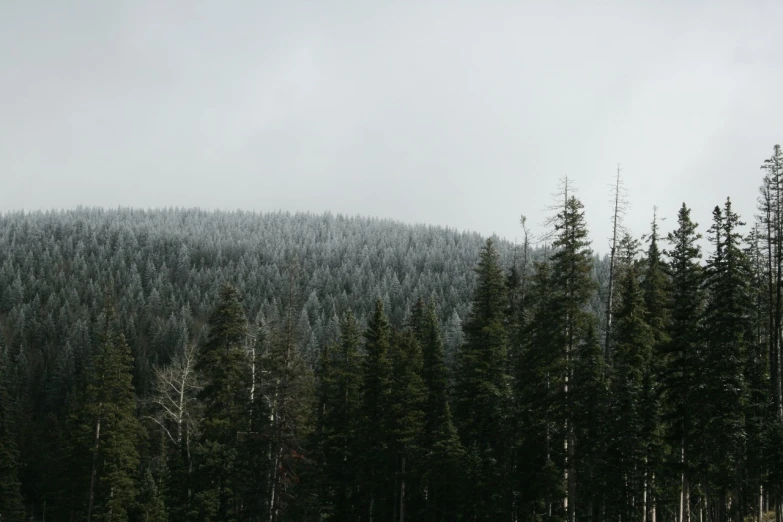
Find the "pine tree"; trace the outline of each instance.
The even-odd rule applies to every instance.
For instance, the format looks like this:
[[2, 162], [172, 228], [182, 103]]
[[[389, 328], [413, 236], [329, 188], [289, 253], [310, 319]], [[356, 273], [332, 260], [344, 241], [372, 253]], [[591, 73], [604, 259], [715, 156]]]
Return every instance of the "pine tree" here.
[[[275, 522], [283, 518], [287, 510], [297, 503], [297, 484], [299, 475], [305, 459], [305, 444], [311, 428], [311, 412], [313, 405], [313, 376], [298, 350], [292, 300], [290, 300], [286, 319], [274, 337], [269, 349], [260, 360], [259, 370], [264, 377], [259, 392], [268, 401], [269, 415], [269, 439], [270, 472], [268, 482], [269, 521]], [[253, 457], [249, 454], [246, 459]]]
[[703, 283], [703, 271], [700, 263], [701, 253], [698, 241], [701, 237], [696, 231], [698, 225], [691, 220], [689, 208], [683, 203], [678, 213], [678, 228], [666, 237], [672, 247], [669, 253], [669, 270], [671, 274], [671, 314], [668, 345], [662, 351], [664, 368], [661, 383], [663, 387], [664, 411], [663, 419], [666, 424], [668, 441], [672, 449], [670, 453], [671, 464], [679, 473], [679, 494], [678, 521], [690, 522], [691, 484], [696, 456], [694, 452], [695, 406], [696, 373], [700, 365], [701, 320], [704, 306]]
[[646, 388], [649, 384], [649, 369], [654, 341], [653, 331], [646, 322], [647, 314], [635, 259], [636, 243], [626, 235], [621, 244], [622, 272], [619, 278], [620, 299], [614, 315], [616, 320], [613, 332], [613, 362], [611, 386], [610, 433], [609, 491], [613, 494], [607, 510], [609, 518], [619, 518], [626, 521], [642, 521], [646, 515], [647, 473], [647, 456], [649, 433], [645, 424], [645, 401], [649, 395]]
[[246, 318], [240, 300], [238, 291], [226, 283], [220, 290], [219, 302], [208, 321], [209, 334], [206, 343], [201, 347], [196, 364], [196, 370], [204, 385], [197, 396], [203, 405], [202, 430], [195, 456], [197, 463], [195, 474], [198, 480], [194, 501], [195, 518], [202, 521], [226, 521], [237, 520], [237, 491], [239, 487], [237, 433], [246, 429], [248, 422], [251, 377], [250, 366], [245, 348], [248, 334]]
[[668, 336], [670, 293], [669, 277], [659, 244], [657, 208], [654, 213], [650, 234], [647, 238], [648, 245], [646, 255], [642, 262], [643, 279], [641, 283], [646, 314], [645, 321], [651, 329], [654, 341], [652, 350], [653, 354], [646, 369], [644, 389], [645, 393], [643, 408], [643, 430], [647, 434], [646, 473], [645, 481], [647, 486], [645, 520], [651, 521], [657, 518], [659, 499], [669, 487], [673, 481], [668, 469], [663, 466], [665, 453], [667, 449], [663, 439], [661, 416], [661, 378], [664, 368], [665, 350], [670, 340]]
[[765, 160], [761, 168], [765, 173], [759, 196], [759, 220], [762, 227], [762, 234], [764, 241], [764, 253], [766, 260], [767, 320], [768, 355], [770, 382], [774, 413], [778, 422], [783, 422], [783, 379], [781, 369], [781, 349], [783, 326], [783, 150], [780, 145], [775, 145], [772, 156]]
[[608, 416], [609, 394], [606, 376], [607, 372], [603, 351], [595, 326], [587, 326], [584, 342], [576, 349], [573, 360], [574, 389], [573, 398], [573, 409], [574, 437], [577, 442], [574, 452], [574, 467], [577, 471], [577, 482], [580, 486], [577, 492], [576, 498], [581, 516], [591, 517], [601, 519], [608, 490], [607, 485], [609, 472], [605, 460], [608, 453], [610, 455], [618, 449], [613, 446], [610, 452], [607, 447], [607, 432], [610, 427]]
[[441, 339], [439, 325], [433, 301], [426, 307], [423, 299], [419, 299], [412, 310], [411, 325], [422, 350], [422, 376], [426, 394], [424, 408], [424, 426], [421, 445], [424, 453], [423, 474], [423, 486], [427, 500], [423, 511], [420, 515], [422, 519], [436, 521], [454, 519], [459, 502], [461, 464], [464, 457], [464, 450], [459, 440], [452, 418], [449, 402], [449, 373], [445, 363], [444, 347]]
[[766, 297], [764, 263], [763, 255], [760, 249], [761, 239], [757, 226], [746, 237], [747, 246], [745, 252], [750, 266], [749, 303], [751, 310], [750, 318], [751, 338], [747, 340], [744, 366], [746, 389], [745, 423], [747, 436], [746, 443], [746, 463], [744, 467], [744, 481], [748, 499], [756, 519], [760, 520], [763, 507], [765, 481], [773, 458], [767, 435], [769, 427], [774, 421], [774, 412], [771, 408], [769, 374], [767, 358], [765, 302]]
[[140, 484], [137, 505], [138, 517], [145, 522], [167, 522], [168, 518], [162, 493], [151, 471], [148, 467], [144, 473]]
[[136, 399], [133, 384], [133, 361], [130, 350], [121, 331], [112, 305], [107, 297], [104, 313], [101, 341], [90, 362], [82, 406], [71, 419], [75, 433], [75, 443], [80, 446], [80, 455], [89, 456], [89, 477], [83, 477], [88, 483], [86, 494], [87, 506], [84, 514], [86, 519], [125, 521], [129, 519], [128, 510], [133, 504], [137, 492], [136, 475], [139, 462], [138, 446], [142, 430], [136, 416]]
[[473, 298], [471, 314], [465, 326], [466, 341], [459, 353], [456, 381], [456, 418], [462, 441], [474, 464], [471, 474], [474, 486], [467, 499], [467, 514], [478, 520], [490, 520], [507, 510], [511, 502], [508, 482], [504, 480], [510, 460], [510, 377], [507, 372], [508, 335], [505, 327], [508, 302], [506, 292], [506, 280], [493, 242], [490, 238], [481, 252], [477, 269], [478, 285]]
[[360, 349], [360, 333], [359, 326], [352, 312], [348, 310], [341, 318], [339, 344], [327, 345], [322, 353], [318, 376], [318, 387], [317, 391], [319, 406], [318, 435], [320, 439], [321, 467], [321, 500], [323, 512], [329, 520], [350, 522], [357, 519], [356, 467], [360, 456], [357, 452], [360, 424], [362, 372]]
[[392, 368], [390, 402], [390, 435], [392, 439], [391, 449], [394, 456], [396, 472], [394, 520], [405, 521], [406, 515], [415, 514], [420, 510], [423, 497], [421, 493], [421, 475], [424, 470], [422, 455], [422, 434], [425, 429], [425, 407], [427, 399], [427, 393], [422, 376], [422, 356], [421, 347], [414, 333], [410, 329], [403, 332], [393, 332], [390, 359]]
[[562, 343], [562, 325], [557, 315], [559, 297], [553, 284], [552, 267], [548, 262], [534, 263], [530, 292], [530, 317], [524, 329], [517, 363], [515, 367], [515, 412], [520, 432], [516, 441], [516, 490], [520, 492], [519, 507], [528, 518], [539, 519], [563, 518], [557, 512], [565, 495], [562, 460], [562, 444], [558, 444], [563, 435], [563, 380], [565, 361], [560, 351], [551, 348]]
[[[745, 434], [744, 406], [745, 400], [744, 364], [752, 335], [750, 316], [750, 264], [742, 249], [742, 237], [737, 229], [744, 224], [732, 210], [731, 201], [727, 199], [724, 208], [714, 207], [710, 238], [714, 250], [707, 263], [706, 282], [708, 297], [704, 322], [705, 341], [703, 363], [700, 369], [701, 384], [699, 396], [704, 466], [710, 487], [711, 503], [717, 510], [718, 518], [740, 520], [741, 496], [740, 468], [744, 454]], [[729, 504], [737, 513], [727, 513]]]
[[391, 346], [391, 328], [385, 313], [382, 301], [379, 297], [376, 301], [375, 310], [364, 333], [366, 354], [363, 362], [361, 428], [358, 449], [360, 456], [359, 488], [363, 499], [363, 504], [360, 508], [362, 520], [381, 520], [394, 510], [394, 457], [392, 453], [391, 422], [390, 416], [391, 408], [392, 363], [389, 354]]
[[20, 488], [21, 484], [19, 478], [19, 452], [17, 448], [16, 435], [14, 428], [15, 420], [14, 406], [10, 396], [7, 391], [6, 382], [7, 369], [0, 340], [0, 520], [11, 522], [22, 522], [25, 518], [25, 512]]
[[551, 257], [552, 267], [552, 284], [556, 294], [552, 319], [561, 329], [557, 345], [564, 362], [562, 379], [563, 393], [562, 411], [565, 413], [563, 441], [564, 445], [563, 468], [566, 493], [563, 509], [567, 522], [573, 522], [575, 518], [575, 501], [577, 486], [574, 459], [575, 440], [573, 422], [573, 404], [571, 385], [573, 380], [572, 367], [572, 359], [579, 346], [584, 342], [595, 317], [585, 308], [597, 290], [596, 284], [592, 278], [593, 258], [584, 217], [583, 205], [575, 196], [568, 196], [566, 191], [566, 198], [562, 208], [555, 218], [555, 227], [556, 237], [553, 243], [554, 251]]

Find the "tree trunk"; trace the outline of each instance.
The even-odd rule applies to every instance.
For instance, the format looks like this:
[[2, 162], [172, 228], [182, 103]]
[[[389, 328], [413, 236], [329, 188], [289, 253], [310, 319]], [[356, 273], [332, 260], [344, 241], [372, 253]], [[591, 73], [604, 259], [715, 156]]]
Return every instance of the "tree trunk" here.
[[611, 353], [610, 344], [613, 313], [614, 275], [618, 227], [618, 222], [620, 206], [620, 168], [618, 164], [616, 180], [614, 191], [615, 198], [614, 205], [612, 233], [612, 240], [610, 248], [610, 258], [608, 288], [608, 292], [606, 310], [606, 327], [604, 351], [605, 360], [610, 362]]
[[94, 493], [97, 476], [97, 469], [98, 455], [100, 440], [100, 434], [101, 420], [99, 416], [97, 420], [94, 441], [91, 476], [90, 480], [89, 495], [87, 517], [87, 522], [90, 522], [94, 504]]
[[403, 455], [401, 463], [401, 473], [400, 496], [399, 510], [400, 518], [400, 522], [405, 522], [405, 469], [406, 459]]

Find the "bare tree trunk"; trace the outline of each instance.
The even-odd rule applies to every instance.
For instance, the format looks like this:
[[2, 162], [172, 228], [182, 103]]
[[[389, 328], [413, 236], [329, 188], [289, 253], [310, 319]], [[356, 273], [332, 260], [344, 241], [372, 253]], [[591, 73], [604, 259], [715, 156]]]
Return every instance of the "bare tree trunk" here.
[[91, 479], [90, 480], [89, 495], [87, 517], [87, 522], [91, 521], [92, 514], [94, 503], [94, 493], [97, 476], [97, 472], [98, 454], [100, 442], [100, 436], [101, 420], [99, 416], [96, 423], [92, 461]]
[[648, 472], [646, 464], [648, 464], [645, 457], [645, 466], [643, 482], [642, 493], [642, 503], [641, 507], [642, 513], [642, 518], [643, 522], [648, 522]]
[[405, 456], [402, 456], [401, 467], [401, 475], [400, 496], [399, 511], [400, 515], [399, 522], [405, 522], [405, 468], [406, 460]]
[[606, 311], [606, 327], [604, 351], [606, 361], [610, 361], [611, 353], [610, 343], [613, 314], [614, 277], [617, 239], [619, 220], [621, 198], [620, 197], [620, 167], [618, 163], [616, 180], [614, 188], [614, 206], [612, 230], [612, 238], [610, 248], [610, 258], [608, 288]]
[[687, 463], [685, 451], [685, 440], [684, 436], [681, 440], [681, 464], [683, 467], [681, 474], [681, 484], [678, 522], [690, 522], [690, 489], [689, 476], [687, 468]]

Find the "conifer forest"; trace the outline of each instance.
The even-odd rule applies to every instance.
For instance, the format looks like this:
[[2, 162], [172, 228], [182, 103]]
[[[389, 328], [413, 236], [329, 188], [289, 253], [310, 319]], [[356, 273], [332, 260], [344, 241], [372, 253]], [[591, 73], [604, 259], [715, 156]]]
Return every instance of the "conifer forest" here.
[[561, 181], [548, 223], [533, 231], [522, 218], [524, 240], [516, 243], [445, 228], [331, 214], [260, 213], [171, 209], [154, 210], [81, 208], [65, 211], [10, 212], [0, 215], [0, 521], [99, 522], [407, 522], [731, 522], [783, 520], [783, 151], [776, 145], [747, 182], [760, 184], [755, 215], [739, 216], [729, 198], [717, 202], [711, 216], [695, 216], [685, 202], [665, 222], [650, 209], [650, 229], [635, 237], [615, 226], [610, 252], [593, 250], [582, 204], [568, 179]]

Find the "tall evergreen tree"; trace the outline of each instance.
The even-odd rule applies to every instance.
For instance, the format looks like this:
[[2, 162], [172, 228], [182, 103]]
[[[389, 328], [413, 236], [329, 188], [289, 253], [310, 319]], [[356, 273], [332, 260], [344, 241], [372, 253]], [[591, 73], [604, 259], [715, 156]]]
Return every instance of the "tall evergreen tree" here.
[[321, 500], [324, 515], [330, 520], [351, 522], [358, 518], [356, 467], [360, 457], [357, 452], [360, 423], [362, 374], [359, 326], [352, 312], [348, 311], [341, 318], [339, 344], [328, 345], [323, 352], [318, 377], [319, 420], [318, 425], [322, 463], [321, 475], [322, 479]]
[[[733, 519], [738, 521], [742, 519], [741, 478], [740, 468], [744, 454], [745, 434], [745, 360], [753, 334], [750, 318], [750, 264], [742, 248], [742, 237], [738, 229], [744, 224], [732, 209], [731, 202], [728, 198], [723, 209], [715, 206], [710, 236], [714, 251], [707, 263], [706, 282], [708, 297], [704, 322], [705, 341], [703, 363], [700, 369], [700, 418], [703, 431], [703, 464], [709, 486], [710, 504], [715, 511], [713, 517], [719, 520]], [[730, 513], [729, 506], [736, 512]]]
[[576, 480], [579, 486], [576, 495], [579, 516], [601, 520], [605, 512], [606, 496], [611, 490], [607, 488], [610, 471], [606, 465], [606, 456], [618, 450], [615, 446], [607, 446], [610, 424], [608, 415], [609, 393], [607, 382], [607, 370], [603, 351], [595, 326], [589, 325], [585, 333], [585, 338], [575, 352], [572, 365], [574, 378], [573, 409], [574, 436], [577, 443], [574, 452], [574, 468], [577, 474]]
[[411, 315], [411, 324], [422, 351], [422, 376], [425, 389], [424, 418], [424, 426], [421, 444], [424, 458], [422, 467], [424, 471], [422, 478], [426, 501], [420, 519], [436, 521], [455, 519], [460, 501], [459, 496], [461, 483], [460, 478], [464, 455], [464, 450], [459, 440], [452, 418], [449, 400], [449, 373], [445, 361], [445, 355], [434, 303], [425, 304], [421, 297], [414, 306]]
[[516, 490], [520, 492], [519, 507], [526, 518], [536, 520], [562, 519], [561, 505], [565, 495], [562, 460], [563, 412], [563, 377], [565, 373], [565, 361], [561, 351], [552, 349], [562, 341], [562, 324], [557, 319], [559, 297], [553, 284], [552, 267], [549, 262], [539, 262], [534, 265], [530, 291], [531, 302], [530, 317], [523, 331], [515, 375], [515, 411], [520, 432], [515, 442], [516, 452]]
[[198, 479], [194, 501], [195, 519], [203, 522], [237, 520], [239, 478], [237, 432], [246, 430], [248, 424], [251, 380], [250, 365], [245, 347], [248, 340], [247, 322], [238, 291], [232, 285], [224, 284], [220, 291], [219, 301], [208, 322], [209, 334], [198, 355], [196, 369], [204, 385], [198, 395], [204, 409], [201, 434], [196, 453], [197, 463], [195, 475]]
[[298, 502], [296, 488], [300, 469], [303, 463], [305, 442], [310, 431], [311, 411], [313, 404], [313, 388], [312, 373], [305, 363], [297, 347], [295, 316], [293, 312], [293, 305], [290, 301], [285, 321], [273, 335], [272, 341], [260, 360], [259, 373], [264, 377], [257, 393], [267, 401], [269, 416], [268, 436], [269, 476], [267, 483], [268, 516], [270, 522], [276, 522], [284, 517], [285, 512]]
[[361, 434], [358, 447], [361, 455], [359, 485], [363, 500], [361, 520], [373, 521], [382, 519], [394, 511], [394, 457], [392, 451], [393, 440], [391, 434], [392, 425], [390, 417], [391, 407], [392, 364], [389, 352], [391, 348], [391, 328], [385, 313], [382, 301], [379, 297], [376, 301], [375, 311], [370, 320], [364, 333], [366, 354], [364, 358], [362, 388]]
[[644, 431], [647, 435], [646, 468], [646, 506], [645, 521], [652, 521], [658, 517], [658, 505], [662, 497], [666, 501], [666, 490], [671, 490], [671, 485], [675, 482], [669, 469], [663, 467], [665, 451], [667, 447], [663, 439], [663, 428], [661, 420], [661, 377], [664, 369], [665, 351], [669, 341], [668, 332], [669, 320], [670, 290], [667, 266], [663, 259], [659, 244], [660, 240], [656, 208], [647, 241], [648, 244], [646, 254], [641, 264], [643, 277], [641, 284], [644, 297], [645, 321], [650, 328], [653, 338], [652, 356], [646, 369], [644, 390], [643, 419]]
[[697, 460], [694, 450], [695, 408], [696, 374], [700, 365], [701, 320], [704, 307], [703, 272], [700, 262], [701, 250], [698, 242], [701, 237], [696, 231], [698, 225], [691, 220], [689, 208], [683, 203], [678, 213], [678, 228], [666, 237], [672, 246], [669, 252], [669, 268], [671, 275], [671, 317], [669, 331], [670, 340], [662, 354], [664, 367], [661, 383], [664, 389], [664, 420], [666, 424], [667, 434], [672, 450], [670, 454], [671, 464], [679, 473], [678, 521], [690, 522], [691, 490], [694, 466]]
[[508, 482], [504, 480], [510, 459], [510, 386], [510, 377], [507, 370], [508, 338], [506, 327], [507, 301], [505, 276], [492, 240], [488, 239], [481, 253], [477, 268], [478, 284], [472, 303], [471, 315], [465, 326], [466, 341], [459, 353], [456, 381], [456, 417], [462, 441], [474, 464], [471, 471], [474, 488], [468, 498], [467, 514], [477, 520], [490, 520], [507, 510], [511, 500]]
[[25, 512], [20, 488], [21, 484], [19, 478], [19, 452], [17, 448], [16, 433], [14, 429], [15, 415], [14, 407], [6, 386], [7, 367], [0, 339], [0, 520], [11, 522], [22, 522], [25, 518]]
[[79, 510], [87, 520], [128, 521], [128, 509], [133, 505], [137, 491], [136, 475], [139, 462], [138, 446], [141, 434], [140, 425], [136, 416], [136, 398], [133, 383], [133, 361], [131, 352], [120, 329], [114, 309], [107, 296], [103, 317], [103, 326], [99, 345], [92, 357], [87, 372], [85, 389], [81, 406], [71, 419], [79, 451], [75, 455], [89, 458], [88, 477], [82, 477], [87, 486], [85, 492], [86, 508]]
[[554, 251], [551, 257], [552, 267], [552, 284], [557, 296], [555, 304], [553, 320], [562, 328], [557, 346], [564, 361], [563, 388], [563, 411], [565, 415], [563, 440], [564, 444], [563, 467], [566, 491], [563, 509], [567, 522], [573, 522], [575, 518], [576, 474], [574, 458], [575, 441], [573, 421], [573, 404], [571, 384], [573, 380], [572, 360], [576, 351], [585, 340], [595, 318], [586, 308], [597, 289], [596, 284], [592, 278], [593, 258], [584, 217], [583, 205], [575, 196], [569, 196], [566, 191], [563, 205], [555, 220], [556, 239], [553, 243]]
[[421, 476], [424, 471], [422, 453], [422, 435], [425, 429], [425, 408], [427, 397], [425, 385], [421, 375], [422, 371], [422, 356], [421, 347], [413, 331], [409, 329], [402, 332], [395, 332], [392, 336], [392, 352], [390, 357], [392, 369], [390, 403], [390, 432], [396, 472], [394, 519], [404, 522], [407, 516], [414, 515], [421, 510], [423, 498], [421, 484]]
[[625, 521], [640, 521], [645, 518], [647, 493], [648, 441], [650, 435], [645, 426], [645, 401], [650, 395], [645, 388], [649, 385], [649, 369], [654, 341], [654, 333], [646, 321], [647, 315], [636, 262], [636, 242], [626, 236], [621, 243], [621, 261], [622, 269], [619, 279], [620, 298], [614, 315], [616, 320], [613, 332], [613, 363], [611, 384], [610, 431], [609, 475], [610, 479], [609, 490], [612, 494], [607, 512], [608, 518], [618, 518]]

